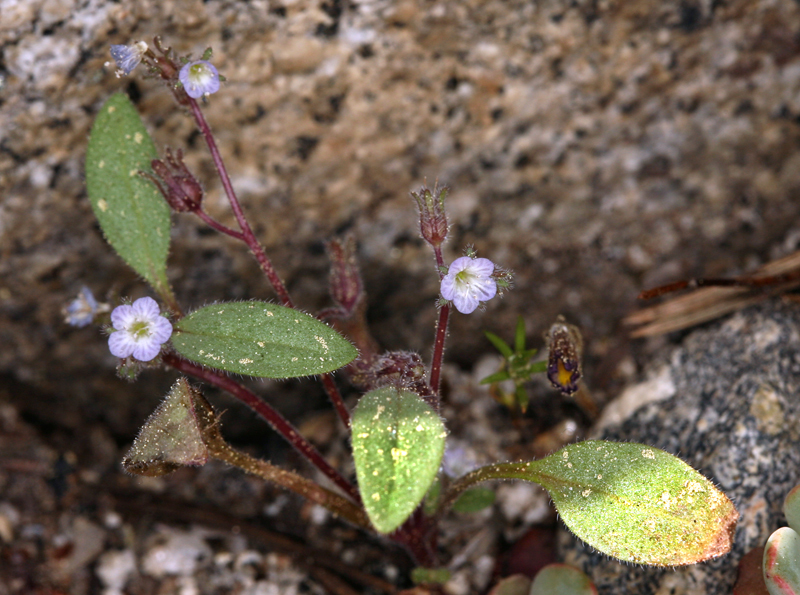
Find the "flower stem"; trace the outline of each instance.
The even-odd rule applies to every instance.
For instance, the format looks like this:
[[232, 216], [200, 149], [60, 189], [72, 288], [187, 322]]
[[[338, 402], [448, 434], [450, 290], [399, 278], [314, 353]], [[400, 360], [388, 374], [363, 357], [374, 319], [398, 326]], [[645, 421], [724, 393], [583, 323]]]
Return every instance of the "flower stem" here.
[[203, 367], [180, 357], [173, 353], [166, 353], [161, 356], [163, 362], [177, 370], [205, 381], [227, 392], [246, 405], [259, 415], [277, 432], [303, 456], [349, 496], [356, 503], [361, 502], [358, 490], [324, 459], [317, 449], [312, 445], [277, 411], [252, 392], [227, 376], [208, 368]]
[[[433, 353], [430, 372], [430, 387], [438, 399], [440, 392], [440, 378], [449, 318], [450, 308], [450, 304], [445, 304], [440, 309], [436, 328]], [[437, 267], [437, 272], [441, 281], [443, 277], [442, 268], [444, 265], [443, 255], [440, 246], [435, 246], [434, 251]]]
[[248, 246], [264, 272], [283, 305], [289, 307], [294, 307], [286, 288], [264, 250], [256, 238], [244, 214], [232, 185], [221, 155], [209, 126], [196, 100], [189, 97], [189, 105], [196, 122], [206, 142], [235, 217], [242, 232], [243, 240]]
[[[221, 225], [201, 211], [197, 214], [205, 221], [214, 228], [246, 243], [270, 282], [282, 305], [291, 308], [295, 307], [283, 282], [277, 273], [271, 261], [255, 236], [248, 222], [236, 195], [212, 132], [196, 100], [191, 98], [187, 98], [194, 118], [206, 142], [233, 212], [242, 233], [240, 233]], [[330, 374], [325, 374], [322, 378], [323, 385], [329, 398], [346, 428], [349, 428], [349, 415], [342, 398]]]

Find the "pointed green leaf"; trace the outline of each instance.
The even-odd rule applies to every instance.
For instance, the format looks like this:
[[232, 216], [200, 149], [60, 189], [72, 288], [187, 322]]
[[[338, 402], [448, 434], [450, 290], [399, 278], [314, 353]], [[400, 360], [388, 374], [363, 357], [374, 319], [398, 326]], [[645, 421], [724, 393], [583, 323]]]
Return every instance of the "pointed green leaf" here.
[[119, 255], [163, 297], [171, 294], [166, 275], [166, 262], [170, 238], [170, 209], [153, 183], [139, 175], [139, 171], [151, 172], [151, 160], [157, 157], [155, 146], [132, 104], [126, 95], [119, 93], [109, 98], [99, 112], [92, 128], [86, 155], [86, 180], [88, 194], [95, 214], [107, 240]]
[[773, 533], [768, 540], [764, 550], [763, 565], [764, 579], [770, 595], [800, 595], [800, 535], [789, 527], [782, 527]]
[[172, 344], [177, 352], [188, 359], [209, 367], [256, 377], [279, 378], [299, 377], [330, 372], [350, 363], [357, 355], [357, 350], [332, 328], [312, 317], [296, 310], [264, 302], [250, 301], [210, 305], [200, 309], [179, 320], [174, 326]]
[[519, 353], [521, 354], [525, 349], [525, 323], [523, 317], [520, 315], [518, 318], [515, 331], [515, 352]]
[[204, 413], [196, 411], [195, 404], [197, 393], [189, 384], [185, 378], [181, 378], [173, 386], [168, 394], [153, 414], [148, 418], [123, 461], [123, 468], [129, 473], [148, 476], [161, 476], [172, 472], [185, 465], [202, 466], [207, 462], [209, 454], [201, 434], [202, 420], [198, 417]]
[[428, 404], [413, 392], [389, 387], [369, 391], [362, 397], [354, 411], [351, 421], [353, 452], [358, 482], [366, 512], [379, 533], [390, 533], [400, 526], [418, 506], [436, 477], [444, 451], [446, 432], [441, 420]]
[[485, 331], [485, 335], [487, 338], [500, 353], [507, 359], [513, 356], [513, 352], [506, 342], [501, 338], [497, 335], [488, 331]]
[[672, 566], [695, 563], [722, 555], [730, 550], [738, 514], [729, 499], [708, 480], [681, 460], [661, 450], [640, 444], [597, 441], [587, 441], [568, 446], [548, 457], [531, 463], [530, 471], [535, 480], [548, 490], [563, 521], [576, 535], [600, 551], [620, 559], [641, 564]]
[[504, 381], [510, 379], [511, 377], [507, 371], [503, 370], [490, 375], [482, 379], [480, 382], [481, 385]]
[[565, 564], [551, 564], [541, 569], [536, 575], [528, 595], [597, 595], [598, 591], [587, 575], [577, 569]]

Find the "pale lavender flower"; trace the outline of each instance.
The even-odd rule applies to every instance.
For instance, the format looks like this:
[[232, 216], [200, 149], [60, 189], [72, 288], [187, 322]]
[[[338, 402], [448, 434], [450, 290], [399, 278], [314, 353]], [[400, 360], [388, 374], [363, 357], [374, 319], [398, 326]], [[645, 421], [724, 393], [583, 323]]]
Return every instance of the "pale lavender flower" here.
[[148, 46], [144, 41], [140, 41], [130, 46], [122, 45], [111, 45], [110, 52], [112, 57], [116, 63], [118, 68], [117, 72], [117, 76], [127, 75], [131, 73], [141, 61], [143, 56], [148, 51]]
[[458, 311], [464, 314], [469, 314], [476, 310], [481, 302], [485, 302], [493, 298], [497, 292], [497, 283], [492, 276], [495, 266], [493, 262], [484, 258], [473, 258], [467, 256], [456, 259], [450, 266], [447, 274], [441, 281], [441, 294], [445, 300], [452, 301]]
[[194, 99], [217, 92], [220, 87], [220, 78], [217, 70], [210, 62], [203, 60], [188, 63], [182, 67], [179, 73], [179, 78], [187, 94]]
[[98, 313], [99, 306], [89, 287], [83, 286], [80, 291], [77, 298], [64, 308], [65, 320], [67, 324], [77, 327], [84, 327], [92, 323], [96, 314]]
[[115, 331], [109, 336], [109, 348], [114, 357], [125, 358], [131, 356], [140, 361], [150, 361], [158, 355], [162, 344], [168, 340], [172, 333], [172, 325], [165, 317], [161, 316], [157, 302], [149, 297], [144, 297], [137, 300], [131, 305], [120, 305], [111, 312], [111, 320]]

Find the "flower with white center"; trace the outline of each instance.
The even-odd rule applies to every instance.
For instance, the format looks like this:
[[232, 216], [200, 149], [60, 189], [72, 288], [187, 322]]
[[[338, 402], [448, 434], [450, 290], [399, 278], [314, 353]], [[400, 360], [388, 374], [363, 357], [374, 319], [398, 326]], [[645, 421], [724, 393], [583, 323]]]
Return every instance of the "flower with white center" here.
[[188, 63], [182, 67], [179, 73], [179, 78], [187, 94], [194, 99], [217, 92], [220, 87], [220, 78], [217, 70], [210, 62], [203, 60]]
[[481, 302], [485, 302], [493, 298], [497, 292], [497, 283], [492, 276], [495, 266], [493, 262], [484, 258], [473, 258], [467, 256], [456, 259], [451, 265], [441, 283], [441, 294], [445, 300], [452, 301], [458, 311], [464, 314], [468, 314], [476, 310]]
[[158, 355], [162, 344], [168, 340], [172, 333], [172, 325], [165, 317], [161, 316], [157, 302], [149, 297], [144, 297], [137, 300], [131, 305], [120, 305], [111, 312], [111, 320], [114, 330], [109, 338], [109, 349], [114, 356], [121, 358], [126, 358], [132, 355], [136, 359], [142, 361], [150, 361]]
[[140, 41], [130, 46], [122, 45], [111, 45], [110, 52], [112, 57], [116, 63], [118, 68], [116, 73], [118, 77], [130, 74], [133, 70], [141, 62], [143, 55], [148, 51], [148, 46], [144, 41]]

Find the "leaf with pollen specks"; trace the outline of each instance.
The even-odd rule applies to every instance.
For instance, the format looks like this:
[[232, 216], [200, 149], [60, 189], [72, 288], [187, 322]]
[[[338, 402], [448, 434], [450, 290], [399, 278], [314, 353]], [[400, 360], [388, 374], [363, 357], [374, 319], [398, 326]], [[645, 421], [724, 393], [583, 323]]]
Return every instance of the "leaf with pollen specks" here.
[[527, 464], [527, 472], [513, 476], [535, 481], [547, 489], [564, 523], [580, 538], [601, 552], [623, 560], [646, 565], [673, 566], [692, 564], [721, 556], [730, 550], [738, 514], [730, 500], [707, 479], [678, 458], [659, 449], [640, 444], [599, 441], [587, 441], [570, 445], [547, 457]]
[[444, 451], [446, 431], [440, 418], [422, 398], [411, 391], [385, 387], [365, 393], [353, 412], [351, 423], [353, 454], [359, 488], [367, 514], [378, 532], [386, 534], [398, 528], [418, 506], [436, 477]]

